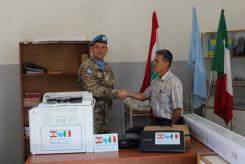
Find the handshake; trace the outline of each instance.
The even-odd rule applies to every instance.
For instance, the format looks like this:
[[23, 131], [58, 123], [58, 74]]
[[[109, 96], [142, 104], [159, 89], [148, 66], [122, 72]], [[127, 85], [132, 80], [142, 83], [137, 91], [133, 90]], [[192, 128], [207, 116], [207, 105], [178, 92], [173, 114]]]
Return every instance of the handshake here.
[[118, 89], [120, 90], [116, 89], [112, 91], [114, 91], [115, 98], [116, 97], [123, 100], [124, 99], [125, 99], [130, 96], [130, 92], [124, 89]]
[[128, 91], [124, 89], [115, 89], [112, 91], [113, 97], [118, 98], [123, 100], [129, 97], [134, 99], [142, 101], [148, 100], [150, 99], [143, 94], [144, 93], [136, 92]]

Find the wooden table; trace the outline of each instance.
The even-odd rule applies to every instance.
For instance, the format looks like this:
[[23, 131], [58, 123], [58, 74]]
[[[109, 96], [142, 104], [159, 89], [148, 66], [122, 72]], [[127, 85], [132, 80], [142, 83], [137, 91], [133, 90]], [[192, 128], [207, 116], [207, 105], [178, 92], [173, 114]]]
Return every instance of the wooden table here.
[[180, 164], [197, 164], [197, 153], [208, 153], [213, 152], [194, 138], [191, 138], [191, 144], [190, 148], [187, 148], [185, 153], [146, 153], [140, 152], [136, 149], [123, 149], [118, 152], [91, 153], [64, 154], [39, 155], [30, 155], [25, 163], [26, 164], [96, 164], [152, 164]]

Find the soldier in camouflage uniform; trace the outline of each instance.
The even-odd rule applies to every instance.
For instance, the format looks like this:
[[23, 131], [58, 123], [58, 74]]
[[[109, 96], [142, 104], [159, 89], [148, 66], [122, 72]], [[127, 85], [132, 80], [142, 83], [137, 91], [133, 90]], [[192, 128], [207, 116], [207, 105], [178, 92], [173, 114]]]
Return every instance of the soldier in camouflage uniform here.
[[107, 53], [108, 49], [107, 44], [107, 40], [105, 35], [99, 35], [93, 39], [90, 43], [90, 52], [92, 53], [92, 57], [87, 59], [82, 65], [80, 74], [82, 83], [83, 90], [92, 92], [94, 99], [95, 97], [96, 103], [94, 109], [94, 130], [95, 134], [101, 134], [110, 132], [110, 118], [112, 106], [112, 97], [116, 97], [118, 93], [118, 90], [113, 90], [114, 78], [113, 73], [109, 65], [103, 60]]

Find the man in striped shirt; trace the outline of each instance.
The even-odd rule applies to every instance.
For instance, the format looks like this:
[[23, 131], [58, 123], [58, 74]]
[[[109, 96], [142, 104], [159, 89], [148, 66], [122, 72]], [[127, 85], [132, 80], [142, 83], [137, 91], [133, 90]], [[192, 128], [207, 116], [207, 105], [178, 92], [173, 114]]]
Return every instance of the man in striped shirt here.
[[140, 100], [145, 100], [149, 99], [153, 114], [154, 118], [154, 125], [158, 125], [169, 126], [173, 124], [177, 124], [181, 116], [183, 109], [183, 90], [182, 83], [178, 77], [171, 73], [170, 68], [172, 61], [173, 57], [170, 51], [163, 49], [157, 51], [154, 61], [154, 71], [158, 73], [159, 75], [158, 79], [151, 82], [151, 85], [146, 89], [144, 93], [139, 93], [127, 91], [127, 96]]

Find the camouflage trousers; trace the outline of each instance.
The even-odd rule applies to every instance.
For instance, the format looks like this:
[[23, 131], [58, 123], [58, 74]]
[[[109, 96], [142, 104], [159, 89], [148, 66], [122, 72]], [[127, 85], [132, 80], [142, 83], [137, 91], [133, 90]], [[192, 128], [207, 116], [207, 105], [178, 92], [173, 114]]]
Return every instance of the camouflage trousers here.
[[111, 114], [112, 104], [112, 100], [108, 98], [106, 99], [100, 99], [94, 98], [96, 99], [96, 103], [94, 107], [94, 133], [97, 134], [103, 134], [110, 133], [110, 126]]

